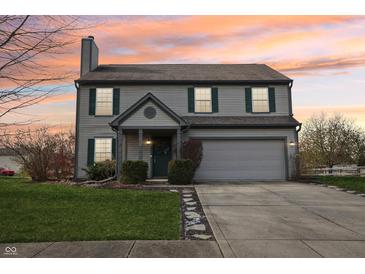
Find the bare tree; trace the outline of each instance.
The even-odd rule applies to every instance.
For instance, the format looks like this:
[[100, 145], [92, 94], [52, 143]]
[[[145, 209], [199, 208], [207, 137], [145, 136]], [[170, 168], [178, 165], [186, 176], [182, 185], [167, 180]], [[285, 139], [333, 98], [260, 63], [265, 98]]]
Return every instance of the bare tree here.
[[364, 131], [357, 126], [354, 121], [346, 118], [339, 113], [329, 117], [322, 113], [320, 116], [312, 116], [304, 125], [301, 134], [300, 151], [302, 168], [323, 167], [332, 167], [337, 164], [354, 164], [358, 163], [362, 149], [364, 145], [365, 135]]
[[[77, 31], [83, 28], [78, 17], [70, 16], [9, 16], [5, 15], [0, 17], [0, 127], [8, 126], [10, 124], [4, 121], [4, 117], [9, 113], [35, 104], [44, 99], [57, 89], [56, 84], [71, 77], [72, 73], [66, 72], [61, 69], [57, 69], [47, 64], [44, 60], [51, 60], [57, 55], [63, 54], [67, 52], [67, 46], [77, 41]], [[21, 122], [26, 124], [29, 120]]]
[[46, 181], [52, 179], [57, 179], [57, 180], [70, 178], [73, 172], [74, 158], [74, 150], [75, 138], [73, 132], [63, 133], [51, 134], [47, 128], [42, 128], [33, 131], [29, 130], [18, 130], [15, 135], [5, 135], [0, 138], [0, 144], [4, 147], [14, 152], [17, 162], [20, 163], [25, 172], [31, 177], [33, 181]]

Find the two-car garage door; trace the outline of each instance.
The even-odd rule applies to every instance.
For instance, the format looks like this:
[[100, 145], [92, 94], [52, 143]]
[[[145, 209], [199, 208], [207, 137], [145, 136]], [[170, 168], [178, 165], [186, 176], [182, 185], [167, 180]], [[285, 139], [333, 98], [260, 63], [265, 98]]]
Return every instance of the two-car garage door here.
[[201, 163], [195, 174], [195, 181], [232, 180], [285, 180], [286, 176], [286, 165], [284, 144], [284, 140], [231, 140], [224, 139], [220, 140], [203, 140], [203, 158]]

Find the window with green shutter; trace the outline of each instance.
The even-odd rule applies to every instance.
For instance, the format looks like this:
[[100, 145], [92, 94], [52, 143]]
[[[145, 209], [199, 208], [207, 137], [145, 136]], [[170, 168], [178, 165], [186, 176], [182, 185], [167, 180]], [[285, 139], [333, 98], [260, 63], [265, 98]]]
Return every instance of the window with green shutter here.
[[113, 91], [113, 115], [119, 115], [120, 105], [120, 89], [118, 88], [114, 88]]
[[88, 139], [88, 147], [87, 164], [88, 166], [93, 165], [94, 161], [95, 147], [95, 140], [93, 139]]
[[188, 90], [188, 112], [190, 113], [194, 113], [195, 109], [194, 89], [193, 87], [189, 87]]
[[115, 160], [116, 158], [116, 140], [114, 137], [112, 140], [112, 159]]
[[269, 94], [269, 111], [272, 112], [276, 112], [276, 108], [275, 95], [275, 88], [271, 87], [270, 86], [268, 90]]
[[96, 105], [96, 89], [94, 88], [90, 88], [89, 93], [89, 115], [95, 115]]
[[217, 87], [213, 87], [212, 90], [212, 112], [217, 113], [219, 111], [218, 100], [218, 89]]
[[250, 88], [245, 88], [245, 97], [246, 111], [247, 113], [251, 113], [252, 111], [252, 89]]

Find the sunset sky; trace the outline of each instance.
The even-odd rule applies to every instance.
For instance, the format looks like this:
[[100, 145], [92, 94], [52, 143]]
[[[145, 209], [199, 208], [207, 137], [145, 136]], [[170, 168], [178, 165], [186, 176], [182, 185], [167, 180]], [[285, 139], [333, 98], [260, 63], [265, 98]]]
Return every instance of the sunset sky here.
[[[328, 113], [339, 112], [357, 120], [359, 125], [365, 128], [365, 16], [189, 16], [95, 16], [81, 18], [95, 26], [79, 34], [81, 40], [81, 36], [93, 35], [99, 48], [99, 64], [120, 63], [265, 63], [294, 79], [293, 94], [294, 114], [297, 119], [302, 122], [314, 113], [324, 112]], [[38, 119], [40, 124], [52, 125], [56, 128], [69, 128], [74, 126], [75, 114], [75, 87], [71, 80], [62, 84], [61, 92], [37, 105], [17, 112], [6, 117], [7, 121], [21, 120], [27, 118]], [[80, 43], [76, 43], [68, 49], [68, 54], [41, 61], [50, 65], [74, 72], [76, 79], [80, 63]]]

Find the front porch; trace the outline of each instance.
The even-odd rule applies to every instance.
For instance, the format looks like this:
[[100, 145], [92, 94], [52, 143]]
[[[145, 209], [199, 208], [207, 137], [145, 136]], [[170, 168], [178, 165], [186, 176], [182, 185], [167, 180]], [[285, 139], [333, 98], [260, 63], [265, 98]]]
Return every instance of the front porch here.
[[148, 93], [110, 123], [113, 130], [117, 132], [116, 171], [119, 180], [121, 177], [121, 169], [123, 161], [128, 160], [141, 160], [147, 162], [149, 167], [148, 174], [148, 178], [167, 178], [168, 162], [173, 159], [181, 159], [181, 150], [182, 132], [187, 126], [187, 122], [174, 112], [156, 97], [152, 94]]
[[135, 128], [124, 127], [120, 126], [117, 131], [117, 155], [116, 159], [117, 163], [117, 167], [116, 171], [119, 180], [121, 176], [121, 167], [124, 160], [141, 160], [147, 162], [149, 167], [148, 172], [148, 178], [167, 178], [167, 172], [168, 162], [173, 159], [181, 159], [181, 131], [180, 127], [170, 128], [155, 127]]

